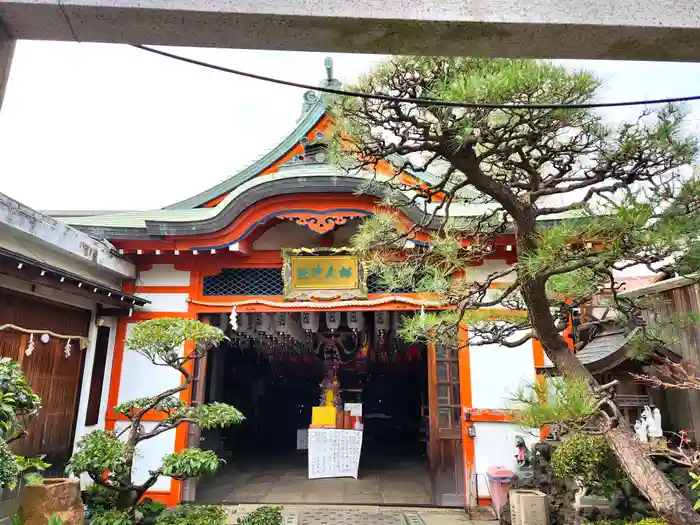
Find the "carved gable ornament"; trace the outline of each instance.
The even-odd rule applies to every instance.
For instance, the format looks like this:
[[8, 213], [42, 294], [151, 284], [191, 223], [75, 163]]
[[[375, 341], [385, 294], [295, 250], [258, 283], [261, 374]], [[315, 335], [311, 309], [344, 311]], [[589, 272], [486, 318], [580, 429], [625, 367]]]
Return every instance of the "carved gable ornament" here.
[[364, 265], [355, 254], [346, 248], [301, 248], [297, 249], [283, 248], [282, 253], [283, 265], [282, 274], [284, 285], [284, 297], [289, 300], [336, 299], [344, 300], [363, 299], [367, 298], [366, 270]]
[[293, 221], [302, 226], [307, 227], [316, 233], [323, 234], [330, 232], [339, 226], [345, 225], [348, 220], [363, 217], [369, 215], [369, 212], [365, 212], [360, 210], [333, 210], [328, 212], [305, 211], [298, 211], [277, 215], [278, 219]]

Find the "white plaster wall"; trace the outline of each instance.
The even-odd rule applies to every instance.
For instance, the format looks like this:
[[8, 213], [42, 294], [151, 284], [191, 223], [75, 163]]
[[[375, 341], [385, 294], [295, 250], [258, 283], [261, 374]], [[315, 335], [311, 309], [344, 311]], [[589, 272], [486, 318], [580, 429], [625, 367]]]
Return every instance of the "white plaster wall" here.
[[473, 408], [492, 409], [512, 408], [512, 404], [509, 400], [519, 390], [525, 386], [534, 382], [535, 376], [532, 340], [516, 348], [510, 348], [494, 344], [480, 346], [476, 345], [470, 347], [470, 360], [472, 399]]
[[184, 271], [176, 270], [172, 264], [154, 264], [150, 270], [140, 272], [136, 284], [139, 286], [189, 286], [190, 282], [190, 271]]
[[[510, 266], [505, 260], [493, 259], [486, 259], [481, 266], [468, 267], [466, 271], [466, 277], [471, 280], [476, 281], [482, 281], [488, 278], [488, 276], [498, 271], [506, 270]], [[513, 282], [516, 276], [514, 272], [496, 280], [499, 282]]]
[[[133, 469], [132, 470], [133, 481], [137, 484], [142, 483], [148, 479], [149, 475], [149, 471], [154, 470], [161, 466], [163, 457], [174, 452], [175, 448], [176, 433], [174, 429], [142, 442], [137, 446]], [[167, 477], [160, 477], [150, 490], [157, 491], [169, 491], [171, 487], [171, 478]], [[153, 429], [157, 422], [144, 422], [143, 425], [146, 432]], [[115, 430], [118, 432], [127, 426], [125, 422], [118, 422], [115, 426]]]
[[135, 294], [151, 302], [143, 306], [139, 311], [156, 312], [169, 312], [180, 313], [188, 311], [188, 305], [187, 300], [190, 294], [186, 293], [140, 293]]
[[486, 470], [492, 466], [503, 466], [515, 472], [516, 466], [516, 449], [515, 440], [518, 435], [522, 436], [529, 448], [539, 440], [539, 431], [532, 429], [524, 429], [515, 424], [495, 422], [475, 422], [474, 426], [475, 432], [474, 442], [475, 448], [475, 461], [474, 468], [478, 478], [478, 497], [486, 497], [490, 495], [487, 485]]
[[[151, 397], [181, 384], [182, 376], [179, 372], [169, 367], [155, 365], [149, 360], [136, 352], [125, 349], [124, 354], [118, 399], [119, 403], [141, 397]], [[128, 323], [126, 331], [127, 339], [136, 323]]]

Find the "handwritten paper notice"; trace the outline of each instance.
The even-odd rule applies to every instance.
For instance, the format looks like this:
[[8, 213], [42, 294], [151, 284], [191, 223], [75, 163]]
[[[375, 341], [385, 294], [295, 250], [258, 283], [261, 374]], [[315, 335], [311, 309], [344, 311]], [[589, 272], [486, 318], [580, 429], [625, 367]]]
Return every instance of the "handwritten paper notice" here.
[[362, 445], [362, 431], [331, 429], [309, 429], [308, 440], [308, 479], [348, 477], [357, 479]]

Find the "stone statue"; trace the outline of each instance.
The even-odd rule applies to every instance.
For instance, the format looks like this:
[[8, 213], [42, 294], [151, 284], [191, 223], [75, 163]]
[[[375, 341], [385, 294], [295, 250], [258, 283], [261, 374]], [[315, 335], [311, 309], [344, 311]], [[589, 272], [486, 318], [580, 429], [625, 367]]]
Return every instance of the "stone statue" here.
[[645, 406], [641, 416], [646, 424], [647, 430], [647, 438], [658, 439], [663, 438], [663, 432], [661, 426], [661, 418], [659, 408], [655, 408], [653, 413], [649, 406]]
[[516, 456], [515, 454], [518, 469], [526, 469], [532, 466], [532, 456], [522, 436], [516, 436], [515, 440], [517, 451]]
[[638, 441], [645, 443], [648, 442], [648, 424], [645, 419], [641, 419], [636, 421], [634, 427], [635, 433]]
[[[657, 428], [659, 436], [657, 437], [663, 437], [663, 431], [662, 427], [661, 414], [659, 409], [654, 407], [653, 412], [653, 419], [655, 424], [655, 428]], [[651, 436], [654, 437], [656, 436]]]

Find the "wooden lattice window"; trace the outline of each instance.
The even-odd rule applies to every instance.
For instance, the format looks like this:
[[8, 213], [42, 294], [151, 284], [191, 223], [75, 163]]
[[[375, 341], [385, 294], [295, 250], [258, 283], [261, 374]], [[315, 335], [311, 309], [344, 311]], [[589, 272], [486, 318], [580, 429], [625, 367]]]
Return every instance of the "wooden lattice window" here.
[[461, 409], [458, 353], [458, 347], [448, 349], [441, 346], [436, 346], [436, 371], [437, 393], [438, 427], [441, 430], [461, 430]]

